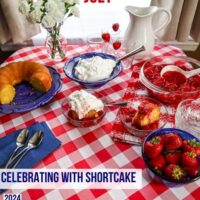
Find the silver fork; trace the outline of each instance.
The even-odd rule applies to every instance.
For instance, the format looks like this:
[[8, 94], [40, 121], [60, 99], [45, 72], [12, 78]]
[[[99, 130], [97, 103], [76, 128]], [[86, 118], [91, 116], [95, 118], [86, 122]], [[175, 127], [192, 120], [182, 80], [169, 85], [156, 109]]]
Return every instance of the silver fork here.
[[[14, 165], [11, 165], [13, 166], [8, 168], [13, 168], [11, 169], [15, 168], [28, 152], [33, 149], [38, 147], [41, 143], [43, 139], [43, 132], [41, 131], [36, 131], [34, 135], [29, 139], [27, 147], [25, 148], [19, 153], [15, 156], [13, 158], [11, 162], [10, 163], [10, 164], [14, 163]], [[16, 160], [15, 164], [14, 162], [14, 160]]]

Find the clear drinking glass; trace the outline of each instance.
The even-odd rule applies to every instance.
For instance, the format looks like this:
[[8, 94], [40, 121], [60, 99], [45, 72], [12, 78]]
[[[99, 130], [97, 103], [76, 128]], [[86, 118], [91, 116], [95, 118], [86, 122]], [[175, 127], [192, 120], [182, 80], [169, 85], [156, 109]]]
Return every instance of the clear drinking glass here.
[[90, 53], [91, 52], [95, 51], [96, 52], [103, 52], [103, 48], [104, 42], [100, 35], [101, 34], [95, 33], [92, 34], [87, 37], [87, 42]]
[[179, 105], [178, 105], [175, 117], [175, 121], [176, 127], [177, 128], [184, 130], [194, 135], [199, 138], [200, 138], [200, 99], [195, 100], [189, 99], [187, 99], [179, 103]]

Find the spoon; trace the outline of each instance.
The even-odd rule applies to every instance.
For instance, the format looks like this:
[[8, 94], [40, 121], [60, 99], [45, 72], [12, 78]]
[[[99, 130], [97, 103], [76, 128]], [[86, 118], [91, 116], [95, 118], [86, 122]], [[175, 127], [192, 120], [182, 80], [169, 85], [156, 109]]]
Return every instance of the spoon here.
[[116, 60], [116, 64], [121, 61], [125, 59], [138, 53], [145, 50], [145, 48], [146, 47], [142, 46], [138, 48], [133, 50], [130, 52], [126, 54], [120, 58]]
[[28, 133], [29, 133], [28, 129], [23, 129], [19, 134], [16, 140], [16, 144], [17, 146], [14, 150], [10, 157], [6, 163], [4, 167], [7, 168], [8, 166], [11, 162], [11, 161], [18, 150], [18, 149], [22, 147], [26, 144], [28, 137]]
[[11, 162], [13, 162], [16, 158], [20, 157], [19, 158], [14, 165], [10, 168], [15, 168], [26, 154], [32, 149], [37, 148], [41, 143], [43, 139], [43, 132], [41, 131], [36, 131], [34, 135], [30, 138], [28, 142], [28, 146], [25, 148], [18, 154], [13, 158]]
[[128, 104], [128, 102], [121, 102], [117, 103], [108, 103], [103, 106], [107, 106], [105, 107], [113, 106], [122, 107], [126, 107]]
[[[177, 78], [177, 74], [179, 77], [179, 81], [182, 83], [186, 81], [186, 79], [187, 79], [200, 73], [200, 68], [193, 70], [189, 71], [185, 71], [177, 66], [175, 65], [168, 65], [166, 66], [161, 70], [160, 75], [164, 77], [165, 77], [166, 73], [168, 72], [172, 73], [170, 75], [170, 79], [174, 79]], [[178, 74], [179, 72], [179, 76]]]

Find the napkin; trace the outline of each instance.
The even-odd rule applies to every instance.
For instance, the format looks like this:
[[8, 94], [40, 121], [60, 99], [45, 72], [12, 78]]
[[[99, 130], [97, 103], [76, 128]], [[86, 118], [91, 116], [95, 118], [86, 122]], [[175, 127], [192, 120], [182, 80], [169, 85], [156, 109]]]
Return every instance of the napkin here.
[[[30, 130], [29, 131], [29, 137], [33, 137], [32, 136], [37, 130], [41, 130], [43, 133], [43, 139], [41, 143], [37, 148], [30, 150], [17, 166], [16, 168], [32, 168], [61, 145], [61, 143], [53, 134], [47, 125], [45, 121], [41, 123], [36, 123], [26, 129]], [[0, 139], [0, 166], [6, 162], [13, 151], [16, 147], [16, 139], [18, 135], [21, 130], [18, 130], [13, 133]]]

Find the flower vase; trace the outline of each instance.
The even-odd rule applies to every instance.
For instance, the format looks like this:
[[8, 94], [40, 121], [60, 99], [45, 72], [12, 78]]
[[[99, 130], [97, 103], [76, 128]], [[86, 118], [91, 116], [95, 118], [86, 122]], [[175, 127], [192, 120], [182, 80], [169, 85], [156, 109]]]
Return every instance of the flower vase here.
[[67, 43], [65, 39], [60, 33], [60, 31], [61, 25], [59, 24], [60, 25], [55, 25], [53, 28], [47, 29], [48, 34], [45, 43], [46, 48], [47, 46], [47, 51], [49, 55], [49, 57], [53, 60], [57, 61], [61, 61], [65, 58], [66, 52], [66, 45]]

